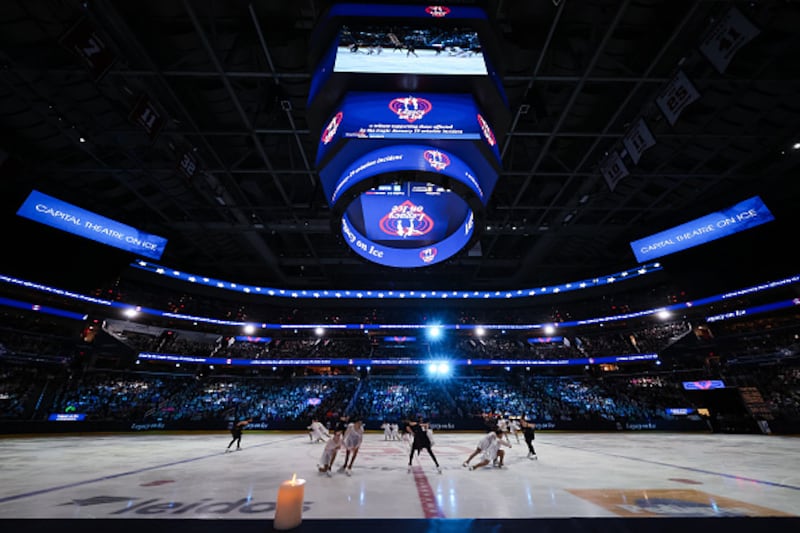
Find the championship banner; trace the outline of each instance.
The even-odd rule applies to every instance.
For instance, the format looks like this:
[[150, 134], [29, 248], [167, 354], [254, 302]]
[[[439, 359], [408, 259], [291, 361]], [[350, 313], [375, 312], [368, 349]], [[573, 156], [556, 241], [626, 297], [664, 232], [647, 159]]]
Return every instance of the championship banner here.
[[676, 75], [667, 85], [661, 93], [656, 99], [656, 103], [670, 124], [674, 126], [683, 110], [690, 104], [695, 101], [701, 96], [692, 83], [681, 70]]
[[111, 67], [116, 60], [116, 56], [97, 32], [88, 19], [82, 18], [61, 37], [60, 44], [78, 56], [89, 70], [95, 82], [100, 80]]
[[759, 29], [733, 5], [722, 18], [712, 27], [706, 33], [699, 47], [703, 54], [720, 74], [725, 71], [736, 52], [760, 33]]
[[635, 164], [638, 164], [643, 152], [649, 148], [655, 145], [655, 139], [652, 134], [644, 119], [640, 119], [628, 132], [622, 140], [624, 146]]
[[194, 155], [194, 149], [187, 150], [180, 154], [177, 164], [177, 170], [187, 180], [191, 181], [199, 171], [199, 163], [197, 159]]
[[600, 164], [600, 170], [610, 189], [613, 192], [618, 182], [630, 174], [624, 162], [617, 151], [612, 151]]
[[132, 109], [128, 117], [130, 121], [139, 126], [146, 132], [151, 141], [156, 138], [166, 122], [166, 118], [158, 109], [156, 105], [148, 96], [143, 94], [138, 100]]

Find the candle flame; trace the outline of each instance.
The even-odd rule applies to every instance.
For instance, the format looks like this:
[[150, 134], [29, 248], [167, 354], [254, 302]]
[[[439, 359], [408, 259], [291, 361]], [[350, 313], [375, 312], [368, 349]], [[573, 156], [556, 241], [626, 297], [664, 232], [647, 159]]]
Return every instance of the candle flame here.
[[296, 484], [296, 473], [293, 473], [293, 478], [292, 476], [291, 484], [294, 485]]

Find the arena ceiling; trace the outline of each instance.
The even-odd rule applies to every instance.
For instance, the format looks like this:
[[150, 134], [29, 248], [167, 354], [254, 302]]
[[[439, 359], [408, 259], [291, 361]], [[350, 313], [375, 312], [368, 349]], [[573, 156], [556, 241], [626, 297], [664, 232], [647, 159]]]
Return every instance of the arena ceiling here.
[[[508, 97], [509, 128], [499, 133], [503, 166], [477, 245], [442, 264], [408, 271], [381, 267], [357, 257], [331, 229], [330, 212], [313, 165], [317, 142], [305, 115], [310, 82], [309, 43], [311, 31], [330, 3], [321, 1], [17, 0], [0, 3], [0, 172], [6, 247], [0, 265], [5, 272], [21, 275], [39, 270], [54, 275], [102, 269], [109, 274], [135, 257], [35, 224], [14, 214], [32, 188], [168, 240], [162, 265], [231, 281], [292, 288], [369, 287], [492, 289], [564, 282], [622, 270], [638, 264], [628, 243], [759, 194], [777, 219], [761, 227], [663, 260], [666, 267], [695, 273], [752, 272], [777, 264], [790, 275], [798, 225], [800, 119], [800, 5], [794, 2], [686, 2], [643, 0], [506, 0], [451, 3], [485, 7], [501, 49], [501, 79]], [[102, 73], [71, 52], [65, 36], [78, 23], [94, 30], [111, 62]], [[711, 58], [703, 47], [709, 30], [725, 19], [733, 5], [755, 29], [730, 28], [738, 41]], [[696, 91], [696, 98], [670, 118], [657, 101], [683, 74]], [[648, 126], [654, 141], [635, 162], [623, 139], [639, 124]], [[131, 119], [134, 108], [149, 104], [159, 115], [157, 130], [149, 132]], [[602, 171], [616, 153], [628, 171], [612, 187]], [[192, 173], [181, 172], [179, 162], [189, 154], [197, 166]]]

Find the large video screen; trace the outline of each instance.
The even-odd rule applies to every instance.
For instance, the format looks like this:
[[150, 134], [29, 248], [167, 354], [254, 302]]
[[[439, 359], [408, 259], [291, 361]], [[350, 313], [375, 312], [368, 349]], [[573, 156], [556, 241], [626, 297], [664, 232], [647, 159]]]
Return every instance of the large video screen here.
[[353, 226], [372, 241], [400, 248], [409, 248], [425, 246], [443, 239], [463, 224], [469, 210], [467, 204], [456, 194], [438, 185], [420, 182], [404, 182], [384, 185], [368, 190], [361, 195], [358, 202], [353, 202], [347, 210], [347, 216]]
[[482, 141], [499, 164], [500, 157], [494, 132], [479, 110], [472, 96], [468, 94], [446, 94], [383, 92], [349, 92], [330, 118], [322, 133], [317, 154], [317, 165], [321, 163], [333, 146], [342, 141], [361, 139], [394, 139], [404, 141], [428, 140], [465, 141]]
[[481, 44], [476, 31], [467, 27], [457, 27], [416, 26], [393, 24], [380, 25], [372, 24], [347, 24], [340, 27], [333, 71], [337, 73], [414, 74], [437, 75], [463, 75], [486, 76], [488, 72]]

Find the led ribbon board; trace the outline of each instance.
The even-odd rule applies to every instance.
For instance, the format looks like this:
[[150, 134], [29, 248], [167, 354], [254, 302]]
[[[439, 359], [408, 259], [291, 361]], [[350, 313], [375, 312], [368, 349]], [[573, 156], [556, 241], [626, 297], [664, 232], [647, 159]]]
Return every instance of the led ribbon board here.
[[728, 208], [710, 214], [661, 232], [630, 243], [637, 260], [641, 263], [697, 246], [749, 229], [773, 220], [774, 217], [760, 198], [756, 196]]
[[17, 212], [17, 215], [81, 237], [153, 259], [160, 259], [167, 242], [165, 238], [145, 233], [128, 226], [34, 190], [30, 194]]

